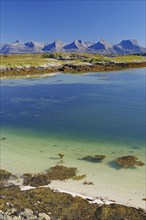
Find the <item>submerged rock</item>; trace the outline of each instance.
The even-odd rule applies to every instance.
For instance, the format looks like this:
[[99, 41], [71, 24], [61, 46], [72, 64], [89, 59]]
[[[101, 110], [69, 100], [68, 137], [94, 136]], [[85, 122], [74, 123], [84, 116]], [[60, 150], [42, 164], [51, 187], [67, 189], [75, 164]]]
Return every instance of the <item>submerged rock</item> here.
[[94, 185], [94, 183], [90, 181], [86, 182], [88, 181], [84, 181], [83, 184], [86, 185]]
[[107, 156], [103, 155], [98, 155], [92, 156], [88, 155], [90, 156], [86, 156], [81, 159], [84, 160], [95, 163], [98, 162], [100, 162]]
[[6, 137], [2, 137], [1, 139], [0, 137], [0, 140], [6, 140]]
[[137, 160], [139, 159], [138, 158], [134, 156], [130, 155], [126, 156], [118, 157], [115, 161], [117, 164], [124, 168], [133, 167], [138, 166], [142, 166], [146, 165], [142, 162]]
[[141, 150], [141, 147], [137, 146], [133, 146], [132, 149], [137, 150]]

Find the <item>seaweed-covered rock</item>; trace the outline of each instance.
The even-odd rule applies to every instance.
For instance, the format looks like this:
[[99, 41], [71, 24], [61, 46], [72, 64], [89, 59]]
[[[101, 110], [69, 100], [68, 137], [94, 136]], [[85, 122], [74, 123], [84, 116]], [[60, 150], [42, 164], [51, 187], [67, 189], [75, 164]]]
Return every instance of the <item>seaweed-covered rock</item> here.
[[66, 167], [61, 165], [57, 165], [55, 166], [50, 168], [47, 172], [48, 178], [51, 180], [63, 180], [73, 178], [75, 175], [76, 177], [77, 168], [71, 167]]
[[50, 181], [47, 175], [42, 173], [34, 174], [34, 175], [29, 173], [25, 173], [24, 175], [23, 173], [23, 179], [24, 177], [23, 183], [24, 185], [28, 185], [36, 187], [39, 186], [47, 185], [51, 182]]
[[117, 164], [124, 168], [132, 167], [137, 166], [142, 166], [146, 165], [142, 162], [137, 160], [139, 159], [138, 158], [134, 156], [130, 155], [126, 156], [118, 157], [115, 161]]
[[113, 204], [109, 205], [103, 205], [97, 209], [95, 214], [96, 216], [96, 220], [146, 220], [146, 213], [141, 209], [136, 209], [132, 207], [128, 207], [123, 205], [116, 204]]
[[[11, 187], [6, 187], [1, 190], [0, 206], [0, 210], [2, 210], [2, 215], [6, 213], [7, 211], [14, 216], [22, 216], [22, 215], [26, 217], [30, 214], [33, 216], [27, 219], [33, 219], [40, 220], [39, 217], [46, 217], [50, 216], [51, 218], [56, 220], [58, 219], [63, 220], [67, 219], [68, 220], [127, 220], [146, 220], [146, 214], [143, 209], [138, 209], [122, 205], [115, 204], [98, 206], [100, 205], [91, 203], [80, 197], [74, 197], [69, 194], [57, 192], [45, 187], [45, 188], [41, 187], [29, 190], [23, 191], [22, 192], [18, 186]], [[43, 212], [45, 214], [39, 214]], [[6, 218], [3, 219], [6, 220]]]
[[10, 176], [12, 176], [11, 172], [9, 172], [5, 170], [0, 169], [0, 182], [6, 181], [9, 180]]
[[95, 163], [98, 162], [100, 162], [107, 156], [103, 155], [96, 155], [92, 156], [88, 155], [90, 156], [86, 156], [81, 159], [84, 160]]

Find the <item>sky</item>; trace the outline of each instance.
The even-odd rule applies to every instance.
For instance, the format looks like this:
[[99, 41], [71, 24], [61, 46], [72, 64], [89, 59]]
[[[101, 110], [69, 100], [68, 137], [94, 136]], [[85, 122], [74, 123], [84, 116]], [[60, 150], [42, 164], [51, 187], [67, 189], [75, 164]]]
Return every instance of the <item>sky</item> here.
[[92, 41], [97, 42], [98, 40], [103, 39], [111, 43], [118, 43], [124, 39], [137, 39], [141, 45], [146, 46], [145, 23], [145, 4], [146, 4], [145, 0], [124, 0], [120, 1], [116, 0], [111, 1], [107, 0], [97, 1], [99, 0], [73, 0], [75, 1], [67, 0], [5, 0], [1, 0], [1, 43], [12, 42], [18, 40], [25, 42], [32, 40], [34, 41], [51, 42], [57, 39], [59, 39], [68, 43], [74, 40], [82, 39], [84, 41]]

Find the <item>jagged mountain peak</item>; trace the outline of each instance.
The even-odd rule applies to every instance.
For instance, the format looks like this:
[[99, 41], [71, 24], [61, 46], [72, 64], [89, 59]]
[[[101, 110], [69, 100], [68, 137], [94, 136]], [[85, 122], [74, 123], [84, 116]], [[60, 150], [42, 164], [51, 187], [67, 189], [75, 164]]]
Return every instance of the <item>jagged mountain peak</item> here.
[[63, 46], [65, 46], [65, 43], [57, 39], [52, 43], [48, 44], [45, 46], [44, 46], [42, 50], [45, 51], [59, 52], [63, 51]]
[[85, 42], [82, 42], [82, 40], [74, 40], [73, 42], [64, 46], [64, 49], [67, 50], [72, 51], [76, 50], [81, 51], [85, 51], [87, 46], [83, 43]]
[[25, 42], [25, 46], [32, 48], [35, 46], [35, 42], [31, 41], [30, 41], [26, 43]]
[[21, 42], [18, 40], [17, 40], [13, 43], [23, 43]]
[[126, 47], [130, 48], [134, 46], [139, 46], [138, 41], [134, 39], [131, 39], [127, 40], [123, 40], [118, 44], [125, 48], [128, 48]]
[[138, 44], [138, 41], [134, 39], [123, 40], [118, 44], [114, 45], [108, 42], [103, 39], [100, 39], [97, 43], [91, 42], [90, 41], [84, 42], [80, 39], [81, 40], [75, 40], [72, 42], [67, 44], [57, 39], [55, 39], [55, 41], [51, 43], [46, 43], [30, 41], [25, 43], [23, 43], [18, 40], [14, 42], [5, 44], [4, 43], [0, 45], [0, 52], [1, 54], [22, 53], [33, 53], [54, 52], [87, 52], [105, 54], [123, 54], [142, 53], [146, 53], [146, 49]]
[[129, 39], [127, 40], [123, 40], [118, 44], [114, 46], [114, 48], [118, 54], [128, 54], [141, 53], [145, 53], [146, 51], [146, 49], [145, 48], [140, 46], [137, 40], [133, 39]]
[[96, 50], [94, 51], [99, 51], [101, 53], [115, 53], [115, 51], [113, 49], [113, 45], [109, 43], [102, 39], [100, 40], [96, 43], [90, 46], [89, 49]]

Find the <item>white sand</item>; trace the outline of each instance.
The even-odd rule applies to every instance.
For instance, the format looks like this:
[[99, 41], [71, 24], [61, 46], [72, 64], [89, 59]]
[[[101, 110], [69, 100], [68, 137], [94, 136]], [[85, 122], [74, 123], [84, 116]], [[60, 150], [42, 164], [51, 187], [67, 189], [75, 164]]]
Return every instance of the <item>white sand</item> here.
[[[138, 167], [135, 169], [122, 169], [118, 170], [108, 165], [108, 162], [114, 160], [117, 156], [122, 155], [129, 155], [129, 149], [125, 147], [120, 149], [116, 154], [110, 154], [110, 152], [115, 151], [114, 146], [106, 146], [103, 142], [103, 145], [99, 147], [95, 146], [95, 151], [91, 152], [92, 148], [87, 148], [88, 143], [80, 143], [73, 141], [66, 141], [61, 139], [54, 141], [50, 139], [43, 139], [38, 137], [32, 138], [28, 135], [26, 140], [23, 136], [14, 136], [7, 133], [7, 135], [4, 134], [7, 138], [3, 143], [1, 147], [1, 168], [10, 171], [15, 175], [20, 174], [27, 172], [31, 172], [36, 173], [41, 172], [57, 164], [59, 161], [57, 158], [57, 153], [65, 153], [64, 161], [63, 165], [71, 167], [77, 167], [78, 171], [77, 175], [81, 175], [86, 174], [86, 178], [79, 181], [72, 180], [62, 181], [53, 181], [48, 185], [53, 189], [77, 195], [93, 198], [94, 201], [103, 201], [111, 202], [112, 199], [117, 203], [135, 207], [140, 207], [144, 209], [146, 208], [146, 202], [141, 199], [146, 198], [145, 183], [145, 167]], [[107, 158], [100, 164], [92, 163], [77, 159], [87, 155], [93, 155], [97, 152], [100, 154], [106, 154]], [[142, 149], [136, 152], [137, 157], [144, 162], [144, 154]], [[94, 185], [83, 185], [83, 181], [90, 181], [94, 183]], [[59, 145], [59, 147], [52, 147], [54, 143]], [[25, 187], [25, 190], [30, 188]], [[106, 152], [108, 148], [109, 153]], [[74, 151], [72, 150], [73, 148], [74, 145]], [[86, 149], [86, 152], [83, 150]], [[23, 183], [19, 183], [20, 185]]]
[[[145, 195], [137, 191], [131, 190], [132, 191], [123, 189], [120, 187], [118, 188], [113, 186], [113, 187], [109, 186], [109, 187], [103, 184], [102, 185], [98, 184], [90, 185], [85, 185], [83, 184], [84, 180], [77, 181], [70, 179], [71, 180], [62, 181], [56, 180], [58, 181], [51, 181], [50, 185], [42, 186], [47, 188], [48, 187], [56, 191], [67, 193], [72, 195], [73, 196], [79, 196], [83, 198], [88, 200], [91, 203], [96, 203], [101, 205], [104, 204], [113, 204], [111, 203], [121, 204], [137, 208], [142, 208], [146, 210], [146, 202], [139, 198]], [[22, 191], [32, 189], [36, 187], [27, 186], [23, 186], [22, 183], [22, 179], [17, 179], [19, 180], [12, 180], [8, 181], [16, 185], [20, 186], [20, 187]]]
[[119, 188], [112, 186], [107, 187], [107, 185], [101, 184], [101, 183], [97, 185], [96, 184], [92, 185], [83, 185], [84, 180], [82, 181], [78, 181], [69, 180], [65, 181], [52, 181], [49, 185], [50, 188], [53, 189], [63, 192], [69, 193], [73, 195], [78, 195], [84, 198], [89, 198], [93, 200], [93, 202], [97, 202], [99, 204], [108, 204], [113, 203], [122, 204], [133, 207], [146, 209], [146, 202], [141, 199], [145, 197], [144, 193], [132, 190], [127, 190], [120, 187]]

